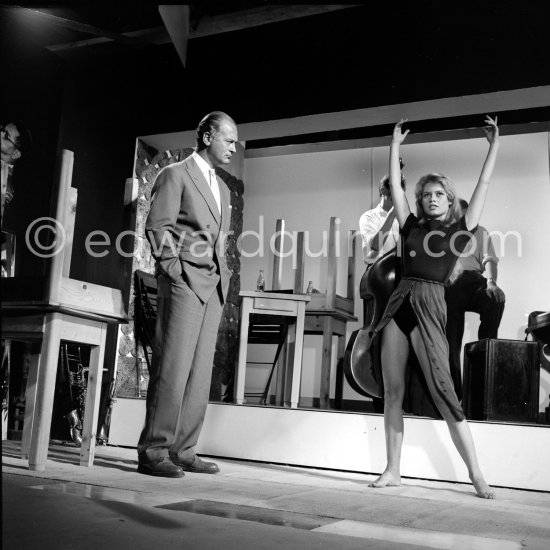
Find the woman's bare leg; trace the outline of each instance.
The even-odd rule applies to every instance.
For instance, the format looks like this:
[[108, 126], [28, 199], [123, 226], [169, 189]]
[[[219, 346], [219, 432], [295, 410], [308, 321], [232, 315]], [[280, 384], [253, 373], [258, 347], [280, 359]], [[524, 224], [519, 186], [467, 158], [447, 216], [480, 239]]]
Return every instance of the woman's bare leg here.
[[[453, 418], [445, 418], [450, 434], [454, 444], [467, 467], [470, 479], [479, 497], [491, 499], [494, 498], [494, 492], [486, 482], [479, 466], [475, 446], [469, 426], [466, 420], [457, 421]], [[419, 362], [429, 363], [424, 343], [421, 337], [418, 327], [415, 327], [411, 333], [411, 342]]]
[[496, 498], [494, 492], [485, 480], [479, 466], [473, 438], [468, 424], [466, 420], [459, 421], [447, 420], [447, 424], [454, 444], [465, 463], [468, 469], [470, 479], [479, 497], [490, 499]]
[[407, 337], [402, 333], [393, 318], [384, 329], [381, 336], [382, 340], [381, 356], [384, 387], [384, 421], [387, 459], [387, 465], [385, 471], [369, 486], [376, 487], [396, 486], [401, 484], [400, 470], [401, 452], [403, 437], [403, 411], [402, 406], [405, 388], [405, 372], [409, 349]]

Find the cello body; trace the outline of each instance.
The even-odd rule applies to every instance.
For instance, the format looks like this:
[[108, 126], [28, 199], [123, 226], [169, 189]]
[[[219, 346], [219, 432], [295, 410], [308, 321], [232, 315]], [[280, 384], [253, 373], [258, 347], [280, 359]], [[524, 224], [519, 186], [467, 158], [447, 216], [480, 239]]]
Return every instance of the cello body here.
[[360, 283], [360, 295], [363, 299], [366, 310], [363, 327], [353, 332], [348, 342], [344, 357], [344, 373], [349, 384], [357, 392], [367, 397], [381, 398], [384, 394], [380, 353], [380, 338], [376, 339], [370, 348], [373, 331], [380, 320], [390, 297], [401, 276], [400, 260], [395, 248], [377, 260], [364, 274]]

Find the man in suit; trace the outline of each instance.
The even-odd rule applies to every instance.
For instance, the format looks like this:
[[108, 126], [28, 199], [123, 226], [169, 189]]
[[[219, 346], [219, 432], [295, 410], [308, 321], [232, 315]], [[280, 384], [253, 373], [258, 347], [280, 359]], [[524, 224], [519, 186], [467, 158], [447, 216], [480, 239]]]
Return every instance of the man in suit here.
[[146, 407], [146, 420], [138, 445], [138, 471], [143, 474], [165, 477], [183, 477], [184, 471], [200, 473], [216, 473], [220, 470], [215, 463], [203, 461], [194, 451], [203, 422], [208, 400], [215, 346], [222, 309], [227, 293], [231, 273], [226, 264], [224, 242], [229, 230], [231, 208], [229, 191], [223, 181], [216, 176], [214, 168], [229, 164], [238, 139], [236, 123], [227, 114], [217, 111], [204, 116], [197, 129], [197, 146], [192, 155], [183, 161], [168, 165], [159, 172], [152, 190], [152, 202], [146, 225], [146, 233], [156, 260], [158, 283], [157, 307], [158, 315]]

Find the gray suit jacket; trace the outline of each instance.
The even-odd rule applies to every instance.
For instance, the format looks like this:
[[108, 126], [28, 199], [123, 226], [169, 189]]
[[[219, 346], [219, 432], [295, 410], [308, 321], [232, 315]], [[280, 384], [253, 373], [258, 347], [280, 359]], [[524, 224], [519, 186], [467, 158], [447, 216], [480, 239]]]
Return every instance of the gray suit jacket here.
[[229, 230], [231, 211], [229, 190], [223, 181], [218, 177], [221, 202], [221, 216], [209, 186], [196, 162], [191, 156], [184, 160], [167, 166], [160, 171], [153, 185], [151, 207], [146, 223], [146, 235], [151, 245], [153, 255], [157, 261], [157, 269], [175, 282], [181, 278], [199, 298], [202, 302], [207, 302], [220, 280], [224, 301], [227, 294], [231, 272], [227, 267], [225, 256], [226, 242]]

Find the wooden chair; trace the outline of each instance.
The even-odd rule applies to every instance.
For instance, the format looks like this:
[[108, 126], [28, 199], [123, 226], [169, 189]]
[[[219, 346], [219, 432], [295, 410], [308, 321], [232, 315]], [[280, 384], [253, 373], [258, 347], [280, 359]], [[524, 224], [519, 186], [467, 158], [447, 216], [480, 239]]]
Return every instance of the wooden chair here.
[[[354, 314], [355, 272], [355, 244], [353, 231], [349, 229], [348, 236], [347, 289], [346, 296], [337, 295], [337, 258], [336, 254], [337, 224], [337, 217], [331, 217], [329, 229], [327, 275], [326, 284], [326, 292], [311, 293], [311, 299], [306, 306], [305, 328], [304, 333], [308, 335], [319, 335], [323, 336], [321, 367], [320, 396], [319, 408], [330, 408], [330, 400], [329, 396], [332, 361], [332, 339], [335, 335], [338, 339], [336, 363], [338, 369], [336, 383], [335, 406], [340, 409], [343, 389], [343, 368], [342, 363], [345, 351], [347, 323], [358, 321]], [[297, 232], [297, 263], [294, 272], [294, 292], [299, 293], [304, 292], [304, 269], [305, 263], [304, 232]], [[282, 220], [278, 220], [277, 227], [284, 227]]]
[[58, 225], [64, 228], [66, 233], [65, 246], [57, 250], [49, 262], [47, 275], [44, 281], [36, 277], [17, 277], [2, 279], [2, 334], [4, 338], [39, 344], [40, 352], [32, 356], [25, 396], [25, 415], [21, 451], [22, 458], [28, 458], [30, 470], [45, 470], [48, 448], [60, 343], [64, 341], [90, 345], [91, 349], [82, 443], [80, 454], [80, 465], [92, 466], [94, 457], [107, 327], [110, 323], [125, 322], [127, 317], [120, 290], [76, 280], [69, 278], [77, 192], [71, 186], [73, 159], [72, 151], [63, 150], [55, 182], [56, 206], [55, 218]]
[[144, 354], [148, 369], [151, 370], [151, 363], [152, 353], [155, 343], [155, 330], [157, 315], [157, 279], [151, 274], [141, 270], [136, 270], [134, 276], [134, 286], [135, 300], [134, 304], [135, 312], [135, 331], [136, 339], [143, 349]]

